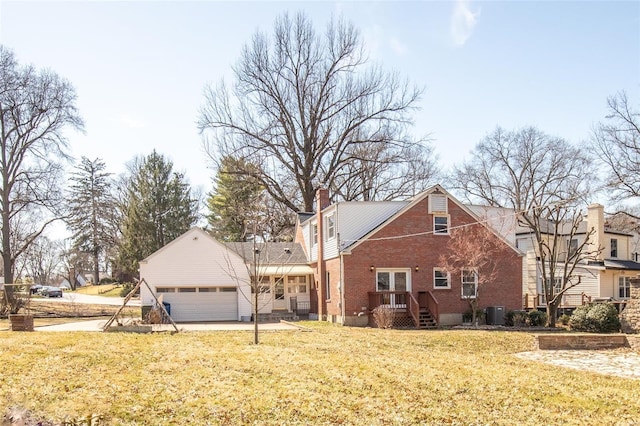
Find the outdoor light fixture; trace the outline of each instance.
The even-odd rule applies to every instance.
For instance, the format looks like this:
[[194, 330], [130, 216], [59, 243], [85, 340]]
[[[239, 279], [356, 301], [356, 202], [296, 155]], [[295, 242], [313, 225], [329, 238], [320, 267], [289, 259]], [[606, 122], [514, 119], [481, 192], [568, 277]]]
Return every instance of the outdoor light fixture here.
[[372, 264], [370, 267], [370, 271], [373, 272], [375, 268]]
[[415, 267], [415, 272], [419, 272], [419, 267], [417, 264]]

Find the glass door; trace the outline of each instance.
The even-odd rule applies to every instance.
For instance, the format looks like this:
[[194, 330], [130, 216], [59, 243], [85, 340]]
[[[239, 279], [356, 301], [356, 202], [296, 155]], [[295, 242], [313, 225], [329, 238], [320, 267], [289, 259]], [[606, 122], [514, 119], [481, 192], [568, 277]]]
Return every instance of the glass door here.
[[377, 278], [376, 291], [381, 292], [391, 292], [386, 294], [381, 294], [381, 304], [391, 306], [391, 307], [402, 308], [406, 307], [406, 292], [410, 291], [410, 273], [408, 269], [396, 270], [387, 270], [381, 269], [377, 271]]

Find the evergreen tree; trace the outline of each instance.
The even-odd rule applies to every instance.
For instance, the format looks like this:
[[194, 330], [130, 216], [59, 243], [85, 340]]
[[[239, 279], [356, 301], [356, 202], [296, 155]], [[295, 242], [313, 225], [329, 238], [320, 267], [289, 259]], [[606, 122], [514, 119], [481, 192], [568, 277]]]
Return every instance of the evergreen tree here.
[[95, 283], [99, 283], [100, 257], [109, 250], [115, 243], [116, 228], [114, 222], [116, 203], [115, 198], [111, 192], [112, 186], [110, 174], [105, 171], [106, 165], [101, 159], [97, 158], [92, 161], [83, 156], [71, 178], [72, 182], [68, 196], [69, 216], [67, 223], [72, 232], [73, 245], [75, 249], [90, 254], [93, 262], [92, 266]]
[[228, 156], [223, 158], [215, 180], [215, 191], [209, 194], [207, 201], [207, 206], [210, 213], [207, 216], [212, 235], [220, 241], [248, 241], [253, 231], [248, 226], [252, 212], [256, 210], [256, 203], [263, 189], [258, 180], [237, 172], [249, 168], [242, 159], [238, 159]]
[[123, 216], [122, 231], [122, 239], [119, 256], [119, 266], [122, 272], [132, 275], [138, 271], [138, 262], [165, 245], [188, 230], [198, 219], [198, 200], [193, 196], [189, 185], [182, 174], [173, 171], [173, 163], [155, 151], [140, 161], [135, 161], [131, 168], [121, 208]]

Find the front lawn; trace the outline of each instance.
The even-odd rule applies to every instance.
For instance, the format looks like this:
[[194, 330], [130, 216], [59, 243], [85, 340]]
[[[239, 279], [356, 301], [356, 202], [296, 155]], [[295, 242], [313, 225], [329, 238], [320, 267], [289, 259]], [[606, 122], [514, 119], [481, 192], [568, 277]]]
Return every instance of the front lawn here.
[[472, 424], [634, 424], [640, 411], [639, 381], [570, 370], [521, 360], [512, 354], [531, 349], [534, 335], [516, 332], [477, 331], [419, 331], [348, 328], [313, 322], [307, 324], [313, 331], [262, 332], [260, 345], [253, 346], [251, 332], [196, 332], [172, 334], [68, 333], [41, 332], [29, 333], [0, 332], [0, 407], [28, 409], [35, 417], [56, 422], [101, 416], [106, 424], [154, 425], [211, 424], [355, 424], [359, 425]]

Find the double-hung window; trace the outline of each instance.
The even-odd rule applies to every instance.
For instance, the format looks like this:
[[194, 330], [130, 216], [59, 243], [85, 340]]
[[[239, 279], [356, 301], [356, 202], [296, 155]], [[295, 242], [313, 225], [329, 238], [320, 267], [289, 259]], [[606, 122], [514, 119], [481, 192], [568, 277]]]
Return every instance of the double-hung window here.
[[618, 240], [616, 239], [611, 239], [610, 242], [610, 252], [611, 258], [617, 258], [618, 256], [618, 243], [617, 245]]
[[331, 239], [335, 238], [335, 218], [333, 214], [332, 214], [326, 217], [326, 232], [327, 240], [331, 240]]
[[626, 299], [630, 297], [630, 277], [626, 277], [620, 276], [618, 279], [618, 298], [622, 299]]
[[450, 276], [447, 272], [443, 270], [438, 268], [434, 268], [434, 289], [447, 289], [451, 288], [450, 283]]
[[448, 216], [444, 216], [434, 215], [433, 219], [433, 224], [434, 234], [449, 234], [449, 220]]
[[466, 269], [462, 271], [462, 297], [466, 299], [472, 298], [476, 298], [477, 294], [478, 275], [476, 271], [472, 269]]

